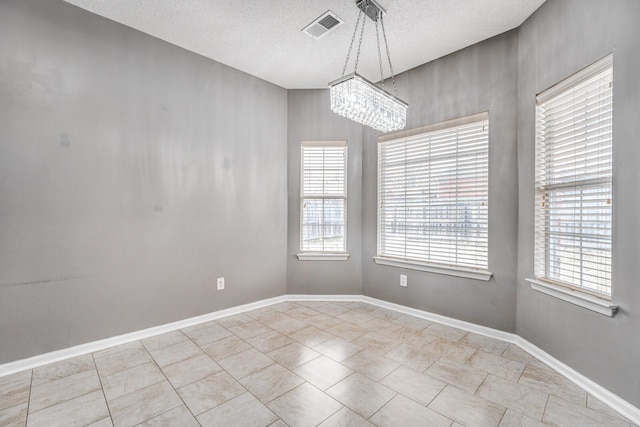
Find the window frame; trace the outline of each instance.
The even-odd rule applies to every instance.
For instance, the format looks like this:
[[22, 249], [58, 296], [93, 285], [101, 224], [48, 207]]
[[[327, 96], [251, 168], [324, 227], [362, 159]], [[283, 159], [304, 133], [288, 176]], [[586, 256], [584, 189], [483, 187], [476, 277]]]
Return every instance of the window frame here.
[[[613, 188], [613, 81], [613, 56], [610, 54], [595, 62], [536, 95], [535, 118], [534, 251], [534, 278], [527, 278], [533, 289], [602, 314], [613, 316], [618, 307], [611, 302], [613, 294], [613, 227], [614, 223]], [[560, 154], [548, 155], [547, 150], [558, 150], [558, 136], [546, 142], [544, 114], [549, 115], [554, 104], [565, 100], [564, 96], [588, 83], [598, 90], [594, 105], [610, 96], [608, 104], [597, 104], [600, 109], [603, 105], [610, 109], [610, 118], [596, 115], [584, 119], [585, 124], [571, 130], [570, 141], [580, 141], [579, 135], [594, 124], [598, 125], [598, 145], [602, 134], [609, 137], [602, 147], [598, 146], [598, 152], [607, 150], [601, 160], [600, 156], [587, 165], [588, 152], [596, 142], [585, 143], [584, 147], [571, 142], [575, 165], [563, 166], [561, 171], [552, 169], [559, 161]], [[592, 288], [598, 285], [595, 281], [591, 287], [585, 286], [584, 275], [588, 268], [582, 261], [588, 254], [582, 244], [578, 247], [574, 244], [563, 244], [560, 240], [552, 249], [553, 235], [561, 232], [552, 230], [548, 218], [562, 216], [563, 204], [579, 202], [581, 207], [577, 215], [574, 207], [573, 219], [566, 219], [567, 223], [578, 223], [580, 232], [571, 232], [580, 242], [594, 237], [596, 232], [610, 230], [599, 245], [608, 246], [608, 264], [596, 269], [598, 276], [591, 281], [603, 279], [606, 284], [601, 286], [609, 288], [609, 293]], [[568, 250], [579, 255], [580, 262], [579, 285], [554, 278], [554, 274], [561, 277], [565, 271], [569, 272], [568, 265], [555, 260], [557, 272], [551, 273], [552, 251]], [[572, 191], [582, 194], [586, 191], [606, 192], [609, 196], [608, 201], [598, 200], [600, 204], [609, 205], [608, 210], [596, 205], [585, 212], [584, 196], [556, 195], [555, 207], [548, 201], [551, 194]], [[591, 105], [586, 98], [577, 98], [576, 105], [556, 110], [577, 117]], [[596, 231], [589, 231], [593, 226], [588, 223], [597, 211], [609, 219], [604, 226], [597, 225]], [[584, 173], [578, 176], [574, 171], [580, 167], [580, 156], [584, 156]], [[574, 174], [560, 182], [554, 174]], [[598, 246], [598, 253], [607, 251]], [[596, 241], [601, 242], [599, 233]], [[607, 266], [609, 275], [606, 281]], [[604, 86], [608, 80], [609, 87]], [[599, 215], [597, 221], [602, 222]], [[602, 261], [598, 255], [598, 262]]]
[[[377, 264], [410, 269], [486, 281], [491, 280], [492, 274], [489, 270], [489, 222], [488, 218], [489, 200], [489, 112], [482, 112], [418, 128], [383, 135], [378, 138], [378, 192], [377, 215], [377, 251], [373, 261]], [[406, 138], [425, 136], [445, 130], [456, 130], [483, 122], [486, 127], [486, 179], [486, 197], [484, 207], [486, 214], [482, 225], [486, 231], [486, 239], [485, 266], [456, 265], [436, 262], [426, 257], [421, 259], [415, 258], [402, 258], [385, 253], [382, 247], [381, 210], [383, 202], [382, 197], [383, 175], [381, 154], [382, 144], [397, 142], [401, 145]], [[456, 140], [456, 147], [459, 147], [459, 141]], [[402, 185], [406, 188], [406, 180]]]
[[[300, 222], [299, 233], [299, 252], [297, 255], [298, 260], [303, 261], [343, 261], [348, 259], [347, 244], [348, 229], [347, 225], [348, 199], [348, 140], [316, 140], [310, 141], [306, 140], [301, 142], [300, 147], [300, 193], [299, 218]], [[344, 205], [343, 214], [343, 236], [344, 246], [343, 250], [338, 251], [334, 250], [310, 250], [304, 248], [304, 217], [305, 201], [310, 199], [335, 200], [343, 200]], [[344, 191], [341, 195], [335, 194], [328, 195], [317, 193], [304, 195], [305, 187], [305, 147], [342, 147], [344, 151], [344, 169], [341, 171], [343, 175]]]

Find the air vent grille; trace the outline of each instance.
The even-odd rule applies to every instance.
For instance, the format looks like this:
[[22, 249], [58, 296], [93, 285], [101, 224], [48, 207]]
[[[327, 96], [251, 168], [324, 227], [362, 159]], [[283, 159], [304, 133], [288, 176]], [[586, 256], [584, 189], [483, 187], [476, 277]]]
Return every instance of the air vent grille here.
[[302, 31], [315, 39], [317, 39], [323, 36], [344, 22], [331, 11], [327, 11], [303, 29]]

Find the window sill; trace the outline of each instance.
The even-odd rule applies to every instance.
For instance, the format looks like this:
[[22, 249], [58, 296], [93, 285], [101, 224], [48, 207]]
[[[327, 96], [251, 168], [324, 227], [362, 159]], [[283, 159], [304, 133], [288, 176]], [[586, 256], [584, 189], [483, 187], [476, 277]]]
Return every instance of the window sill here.
[[470, 268], [440, 265], [422, 262], [379, 257], [373, 257], [376, 264], [384, 265], [428, 272], [472, 279], [485, 281], [489, 281], [492, 277], [492, 273], [488, 271]]
[[346, 261], [349, 257], [349, 253], [298, 253], [297, 257], [299, 261]]
[[613, 304], [609, 301], [574, 290], [535, 279], [525, 278], [531, 284], [531, 288], [539, 292], [579, 306], [607, 316], [613, 317], [618, 309], [618, 306]]

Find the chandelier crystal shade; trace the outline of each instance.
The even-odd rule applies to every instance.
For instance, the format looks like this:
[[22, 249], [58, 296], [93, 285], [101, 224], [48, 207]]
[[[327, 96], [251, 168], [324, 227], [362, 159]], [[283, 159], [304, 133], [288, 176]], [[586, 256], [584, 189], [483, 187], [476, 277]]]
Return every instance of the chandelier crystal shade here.
[[408, 104], [385, 91], [356, 73], [349, 75], [330, 83], [330, 94], [331, 110], [344, 117], [373, 128], [382, 132], [389, 132], [402, 129], [406, 126], [406, 113]]
[[[330, 105], [332, 111], [342, 116], [385, 133], [402, 129], [406, 126], [406, 116], [408, 104], [358, 74], [357, 69], [365, 23], [367, 19], [364, 14], [375, 22], [381, 82], [384, 86], [384, 82], [378, 25], [380, 21], [382, 30], [392, 82], [395, 90], [395, 81], [384, 27], [383, 16], [386, 11], [374, 0], [359, 0], [356, 5], [360, 10], [343, 70], [342, 77], [330, 83]], [[361, 19], [362, 20], [360, 36], [355, 63], [354, 72], [345, 76], [346, 69]]]

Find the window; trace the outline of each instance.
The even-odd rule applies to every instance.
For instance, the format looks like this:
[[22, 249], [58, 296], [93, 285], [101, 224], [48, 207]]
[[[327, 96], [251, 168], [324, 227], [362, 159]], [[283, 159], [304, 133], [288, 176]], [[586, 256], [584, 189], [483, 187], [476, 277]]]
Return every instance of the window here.
[[608, 56], [538, 95], [536, 102], [535, 260], [534, 270], [536, 279], [607, 298], [611, 296], [612, 200], [612, 92], [613, 80], [612, 57]]
[[[488, 113], [480, 113], [475, 115], [380, 138], [378, 149], [378, 251], [377, 263], [395, 265], [392, 260], [409, 262], [408, 268], [423, 267], [418, 269], [489, 280], [488, 259]], [[453, 270], [463, 271], [483, 270], [487, 273], [479, 277], [456, 274]]]
[[346, 253], [346, 212], [347, 190], [347, 141], [319, 141], [317, 142], [303, 142], [301, 148], [301, 252], [324, 253]]

